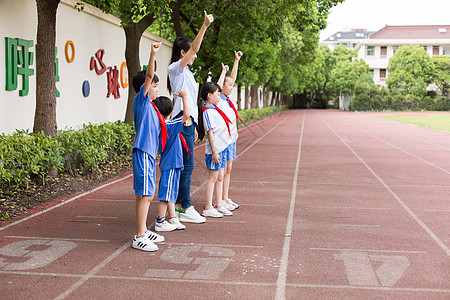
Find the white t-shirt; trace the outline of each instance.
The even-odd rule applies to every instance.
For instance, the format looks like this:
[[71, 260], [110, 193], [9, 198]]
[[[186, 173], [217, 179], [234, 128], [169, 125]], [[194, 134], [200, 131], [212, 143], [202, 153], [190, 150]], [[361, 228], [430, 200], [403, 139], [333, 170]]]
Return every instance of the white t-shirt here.
[[[219, 153], [226, 149], [231, 142], [231, 138], [229, 133], [228, 128], [224, 120], [217, 110], [212, 106], [202, 106], [209, 108], [203, 112], [203, 119], [205, 131], [207, 132], [211, 129], [213, 129], [213, 133], [214, 141], [217, 153]], [[208, 139], [205, 146], [205, 154], [212, 154], [212, 150], [209, 139]]]
[[[168, 66], [168, 74], [171, 87], [172, 93], [178, 93], [179, 88], [183, 88], [187, 91], [189, 107], [190, 114], [196, 124], [198, 124], [198, 108], [197, 103], [198, 85], [192, 73], [187, 66], [182, 70], [180, 70], [180, 64], [181, 60], [176, 61], [178, 62], [174, 62]], [[181, 98], [174, 95], [174, 102], [173, 116], [176, 116], [179, 112], [183, 110], [183, 103]]]
[[217, 106], [225, 113], [232, 123], [230, 125], [229, 123], [231, 135], [231, 143], [237, 142], [236, 141], [238, 137], [237, 124], [238, 119], [237, 121], [236, 115], [234, 111], [226, 100], [227, 96], [220, 94], [221, 99], [220, 100]]

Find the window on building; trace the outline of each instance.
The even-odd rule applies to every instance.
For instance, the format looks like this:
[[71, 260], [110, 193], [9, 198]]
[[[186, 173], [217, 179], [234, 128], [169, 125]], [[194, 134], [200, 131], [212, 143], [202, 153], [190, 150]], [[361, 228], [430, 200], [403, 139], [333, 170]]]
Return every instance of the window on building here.
[[386, 69], [380, 69], [380, 79], [385, 79], [386, 77]]
[[433, 55], [439, 55], [439, 46], [433, 46]]
[[387, 56], [387, 46], [381, 46], [380, 49], [380, 55], [383, 59], [384, 58]]
[[393, 46], [393, 53], [395, 53], [399, 48], [399, 46]]
[[374, 75], [374, 70], [372, 69], [370, 69], [370, 74], [372, 77], [373, 79]]
[[339, 37], [340, 39], [341, 35], [340, 33], [339, 33], [337, 33], [337, 37]]
[[427, 52], [427, 48], [429, 47], [425, 46], [422, 46], [425, 51]]
[[367, 46], [366, 53], [367, 56], [374, 56], [375, 54], [375, 46]]

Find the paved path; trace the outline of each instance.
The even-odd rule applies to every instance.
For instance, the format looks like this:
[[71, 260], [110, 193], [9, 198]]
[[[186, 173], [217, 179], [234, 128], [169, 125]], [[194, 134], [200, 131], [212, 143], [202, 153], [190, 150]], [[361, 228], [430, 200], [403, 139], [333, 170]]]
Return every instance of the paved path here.
[[[290, 110], [240, 130], [237, 159], [234, 165], [230, 195], [241, 206], [232, 217], [210, 219], [204, 224], [186, 224], [188, 229], [164, 234], [166, 240], [155, 253], [141, 252], [130, 247], [130, 241], [135, 229], [134, 205], [131, 174], [127, 173], [91, 191], [50, 202], [9, 223], [0, 223], [0, 289], [2, 299], [198, 299], [450, 299], [450, 133], [431, 130], [377, 118], [377, 114], [357, 114], [334, 111]], [[192, 196], [197, 211], [202, 209], [206, 174], [203, 157], [204, 145], [195, 148], [196, 166], [193, 177]], [[151, 206], [149, 219], [153, 221], [156, 211], [156, 201]]]

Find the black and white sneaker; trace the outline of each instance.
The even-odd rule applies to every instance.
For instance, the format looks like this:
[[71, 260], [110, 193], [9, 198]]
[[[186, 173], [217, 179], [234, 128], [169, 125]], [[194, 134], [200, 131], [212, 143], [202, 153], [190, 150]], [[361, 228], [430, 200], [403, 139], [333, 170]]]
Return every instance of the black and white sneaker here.
[[162, 236], [153, 232], [149, 230], [147, 230], [143, 236], [147, 238], [154, 243], [163, 242], [164, 242], [164, 236]]
[[147, 237], [145, 236], [140, 237], [134, 236], [132, 243], [132, 248], [138, 249], [144, 251], [156, 251], [158, 250], [158, 246]]

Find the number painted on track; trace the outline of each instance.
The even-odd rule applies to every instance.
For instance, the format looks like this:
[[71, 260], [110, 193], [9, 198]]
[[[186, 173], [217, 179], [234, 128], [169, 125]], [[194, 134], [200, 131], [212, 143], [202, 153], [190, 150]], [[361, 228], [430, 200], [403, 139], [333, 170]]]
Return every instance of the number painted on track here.
[[[160, 258], [164, 261], [171, 263], [188, 265], [191, 264], [198, 264], [199, 266], [194, 270], [180, 270], [158, 269], [149, 269], [144, 276], [149, 277], [177, 278], [196, 279], [218, 279], [230, 262], [229, 257], [235, 257], [235, 252], [229, 249], [220, 247], [204, 246], [194, 245], [192, 246], [185, 246], [168, 249], [162, 253]], [[208, 253], [210, 257], [202, 258], [193, 258], [188, 256], [188, 255], [196, 252]]]
[[[71, 250], [77, 246], [77, 244], [69, 241], [60, 241], [52, 240], [54, 241], [42, 240], [25, 240], [11, 243], [1, 248], [0, 250], [0, 269], [7, 270], [25, 270], [34, 269], [46, 266]], [[6, 256], [16, 258], [21, 257], [30, 259], [22, 262], [7, 262], [8, 258], [1, 257], [2, 256]], [[30, 247], [38, 248], [38, 250], [29, 249]], [[39, 250], [40, 247], [43, 250]]]

